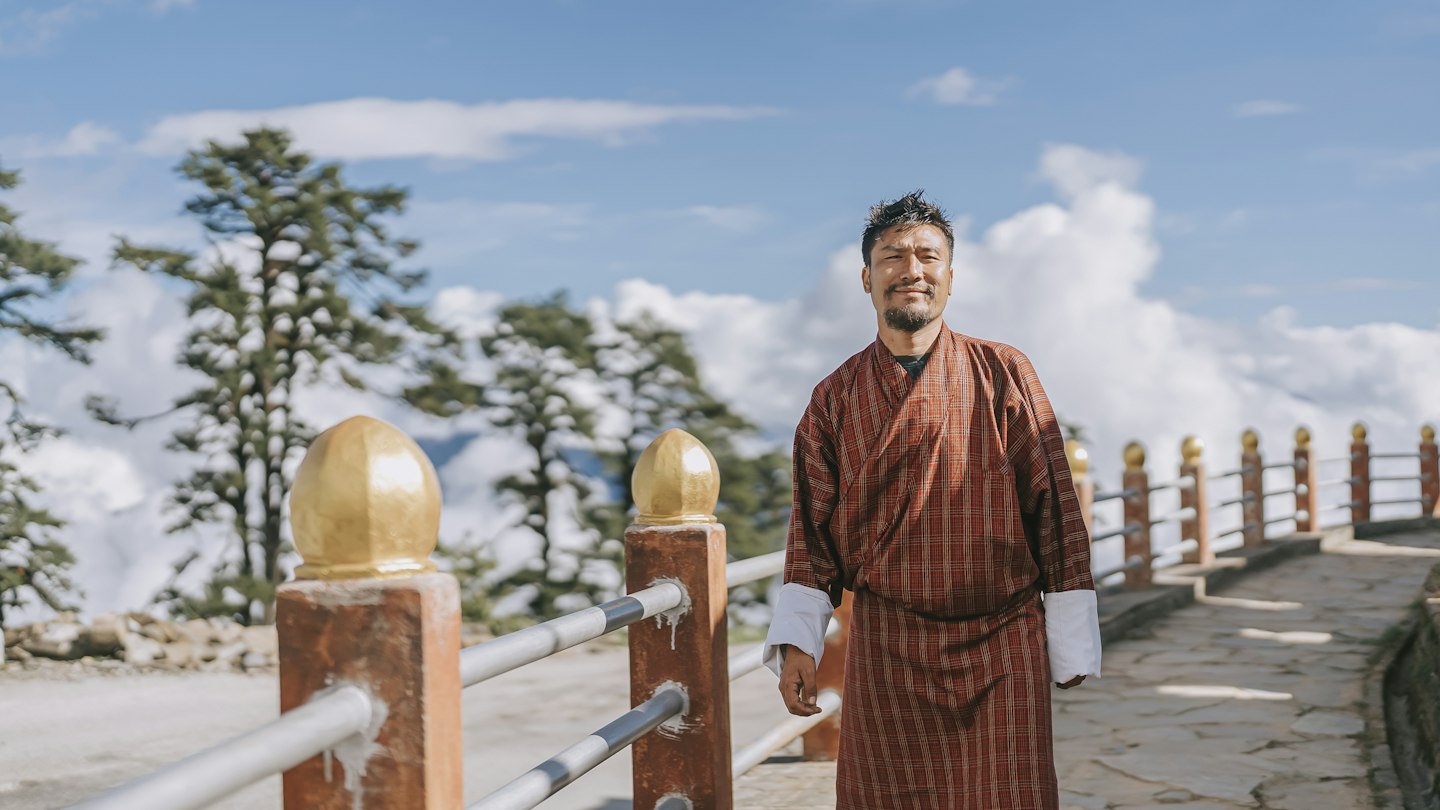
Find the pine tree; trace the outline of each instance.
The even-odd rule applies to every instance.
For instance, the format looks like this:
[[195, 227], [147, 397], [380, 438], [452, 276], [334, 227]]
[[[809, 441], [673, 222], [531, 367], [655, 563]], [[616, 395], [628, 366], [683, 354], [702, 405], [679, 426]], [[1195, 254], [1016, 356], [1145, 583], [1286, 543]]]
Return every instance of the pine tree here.
[[738, 445], [758, 443], [759, 429], [704, 387], [696, 361], [683, 334], [648, 315], [617, 323], [615, 340], [598, 351], [599, 369], [610, 397], [630, 419], [617, 447], [600, 454], [619, 493], [618, 501], [599, 505], [590, 511], [591, 521], [606, 538], [622, 538], [633, 502], [631, 477], [641, 452], [663, 431], [677, 426], [696, 436], [710, 449], [720, 471], [721, 488], [715, 516], [727, 529], [727, 547], [731, 557], [742, 558], [781, 548], [790, 502], [788, 454], [774, 450], [746, 454]]
[[[177, 484], [170, 501], [178, 517], [169, 530], [179, 532], [205, 524], [221, 525], [230, 539], [201, 596], [191, 596], [173, 582], [158, 598], [181, 615], [235, 615], [240, 621], [272, 620], [274, 590], [287, 576], [281, 556], [291, 549], [284, 504], [294, 466], [315, 433], [293, 409], [297, 388], [315, 383], [367, 388], [360, 367], [380, 363], [414, 370], [430, 350], [448, 347], [454, 338], [426, 319], [423, 308], [396, 300], [422, 283], [425, 273], [397, 269], [396, 262], [410, 256], [418, 245], [390, 234], [383, 220], [402, 212], [407, 192], [395, 187], [355, 188], [343, 180], [339, 163], [319, 163], [293, 147], [289, 134], [269, 128], [245, 132], [241, 144], [212, 143], [187, 155], [178, 172], [204, 187], [185, 207], [199, 221], [212, 247], [201, 255], [120, 241], [114, 254], [117, 264], [185, 281], [191, 288], [185, 303], [193, 327], [177, 360], [205, 380], [165, 414], [186, 413], [187, 422], [173, 432], [169, 447], [199, 457], [192, 475]], [[90, 409], [101, 420], [131, 427], [144, 420], [118, 417], [114, 404], [96, 399]], [[177, 580], [199, 556], [192, 556], [176, 565]]]
[[590, 542], [577, 549], [556, 544], [557, 521], [583, 523], [583, 517], [571, 508], [591, 496], [591, 481], [576, 468], [576, 456], [592, 449], [596, 414], [579, 396], [577, 386], [595, 374], [594, 326], [587, 316], [571, 308], [562, 292], [536, 303], [517, 302], [501, 307], [495, 328], [479, 338], [479, 349], [492, 363], [493, 378], [484, 384], [465, 380], [452, 366], [441, 362], [430, 366], [430, 381], [407, 390], [406, 397], [416, 407], [442, 416], [480, 409], [495, 428], [520, 440], [527, 449], [524, 471], [506, 476], [496, 484], [501, 498], [525, 508], [522, 524], [535, 535], [538, 551], [530, 566], [509, 575], [499, 588], [526, 588], [531, 591], [530, 608], [539, 617], [551, 617], [565, 611], [565, 596], [576, 595], [593, 601], [604, 586], [586, 574], [593, 558]]
[[[67, 573], [74, 563], [73, 555], [57, 536], [64, 521], [33, 503], [32, 497], [40, 492], [37, 482], [23, 474], [17, 462], [21, 455], [58, 431], [24, 416], [22, 396], [10, 385], [0, 380], [0, 409], [5, 415], [0, 427], [0, 627], [4, 624], [5, 609], [23, 606], [35, 599], [56, 611], [73, 608], [68, 599], [77, 593]], [[0, 203], [0, 304], [0, 334], [9, 333], [59, 351], [77, 362], [90, 363], [89, 346], [103, 337], [100, 330], [52, 321], [36, 313], [36, 305], [61, 295], [81, 261], [58, 252], [53, 244], [28, 238], [17, 229], [18, 213]], [[0, 170], [0, 191], [11, 190], [19, 184], [18, 172]]]

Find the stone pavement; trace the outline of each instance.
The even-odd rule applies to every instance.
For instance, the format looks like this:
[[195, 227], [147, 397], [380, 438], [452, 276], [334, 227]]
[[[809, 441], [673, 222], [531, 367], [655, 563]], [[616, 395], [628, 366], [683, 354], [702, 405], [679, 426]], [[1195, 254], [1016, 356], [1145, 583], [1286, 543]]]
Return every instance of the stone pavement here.
[[[1102, 678], [1055, 695], [1056, 757], [1063, 809], [1086, 810], [1266, 808], [1270, 810], [1352, 810], [1375, 807], [1364, 744], [1366, 704], [1362, 695], [1380, 642], [1418, 596], [1427, 571], [1440, 561], [1440, 532], [1414, 532], [1367, 540], [1349, 540], [1318, 555], [1302, 557], [1249, 575], [1231, 587], [1155, 621], [1133, 636], [1105, 647]], [[759, 766], [737, 782], [736, 807], [748, 810], [834, 808], [834, 763], [771, 762]]]

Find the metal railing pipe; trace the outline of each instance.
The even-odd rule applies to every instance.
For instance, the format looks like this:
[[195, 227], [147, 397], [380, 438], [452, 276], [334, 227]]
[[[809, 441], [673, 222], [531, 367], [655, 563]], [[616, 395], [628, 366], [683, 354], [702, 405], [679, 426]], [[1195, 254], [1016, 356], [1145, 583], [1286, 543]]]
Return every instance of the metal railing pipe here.
[[1420, 475], [1411, 475], [1409, 476], [1372, 476], [1370, 479], [1371, 482], [1402, 482], [1421, 481]]
[[769, 577], [781, 573], [784, 568], [785, 552], [783, 550], [731, 562], [726, 565], [726, 583], [728, 588], [733, 588]]
[[1407, 504], [1422, 503], [1422, 498], [1415, 498], [1392, 499], [1382, 500], [1374, 500], [1369, 503], [1373, 506], [1380, 505], [1392, 505]]
[[1115, 574], [1126, 572], [1133, 570], [1145, 564], [1145, 559], [1141, 556], [1136, 555], [1129, 558], [1122, 564], [1100, 572], [1093, 574], [1093, 579], [1097, 582]]
[[1357, 483], [1360, 479], [1349, 477], [1342, 479], [1337, 479], [1324, 481], [1317, 483], [1317, 487], [1342, 485], [1349, 486]]
[[1368, 458], [1375, 459], [1419, 459], [1422, 455], [1418, 453], [1371, 453]]
[[1246, 493], [1247, 494], [1218, 502], [1211, 508], [1222, 508], [1235, 505], [1243, 505], [1251, 502], [1255, 500], [1253, 493]]
[[735, 753], [733, 758], [732, 775], [737, 778], [765, 760], [772, 754], [840, 710], [841, 695], [833, 690], [825, 689], [817, 695], [817, 704], [821, 710], [818, 714], [806, 717], [794, 716], [784, 721], [744, 748]]
[[469, 806], [466, 810], [530, 810], [575, 780], [669, 719], [684, 712], [686, 700], [682, 689], [672, 687], [661, 689], [651, 698], [574, 745], [569, 747], [497, 790]]
[[1276, 469], [1293, 469], [1297, 467], [1297, 463], [1294, 459], [1290, 461], [1278, 462], [1262, 465], [1262, 470], [1266, 471]]
[[257, 729], [193, 755], [138, 780], [72, 806], [80, 810], [187, 810], [205, 807], [258, 780], [284, 772], [370, 727], [374, 704], [358, 686], [341, 686]]
[[678, 584], [663, 582], [614, 600], [511, 633], [460, 651], [461, 686], [468, 687], [634, 623], [678, 607], [686, 597]]
[[1104, 532], [1093, 536], [1092, 543], [1116, 537], [1132, 535], [1140, 531], [1142, 527], [1137, 524], [1131, 524], [1122, 527]]
[[1150, 518], [1150, 526], [1159, 525], [1168, 522], [1193, 520], [1196, 515], [1196, 510], [1192, 507], [1185, 507], [1174, 512], [1157, 518]]
[[1274, 490], [1261, 493], [1263, 498], [1269, 498], [1283, 496], [1294, 497], [1297, 491], [1293, 488], [1287, 488], [1289, 489]]
[[1113, 492], [1097, 492], [1094, 496], [1093, 503], [1097, 503], [1111, 500], [1132, 498], [1141, 494], [1141, 490], [1133, 488], [1128, 488]]
[[1297, 520], [1297, 514], [1291, 514], [1273, 518], [1266, 518], [1263, 525], [1267, 526], [1288, 521]]

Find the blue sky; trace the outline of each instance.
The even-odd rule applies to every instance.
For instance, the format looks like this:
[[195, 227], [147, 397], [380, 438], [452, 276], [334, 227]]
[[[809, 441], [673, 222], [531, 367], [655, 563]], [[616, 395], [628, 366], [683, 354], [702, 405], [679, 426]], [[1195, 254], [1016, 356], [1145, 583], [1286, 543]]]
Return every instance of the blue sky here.
[[[50, 3], [5, 1], [0, 7], [0, 165], [24, 170], [36, 228], [62, 239], [69, 217], [95, 229], [186, 234], [176, 213], [189, 190], [170, 173], [180, 149], [136, 149], [162, 118], [218, 111], [256, 111], [369, 98], [473, 105], [542, 99], [618, 102], [654, 110], [711, 109], [694, 117], [579, 136], [518, 132], [484, 154], [347, 159], [354, 181], [407, 185], [416, 207], [396, 228], [423, 238], [436, 287], [463, 283], [513, 296], [537, 296], [563, 286], [580, 298], [606, 294], [625, 278], [642, 278], [674, 288], [782, 299], [810, 286], [830, 255], [855, 240], [868, 204], [923, 185], [977, 236], [1013, 211], [1054, 199], [1052, 188], [1036, 179], [1036, 163], [1047, 144], [1068, 143], [1129, 156], [1144, 165], [1139, 187], [1153, 200], [1160, 260], [1144, 291], [1208, 319], [1248, 321], [1285, 302], [1303, 323], [1341, 325], [1388, 320], [1429, 328], [1440, 316], [1440, 3], [976, 3], [795, 0], [720, 4], [562, 0], [521, 3], [247, 3], [74, 0]], [[430, 123], [401, 109], [376, 137], [404, 140]], [[59, 157], [55, 147], [86, 123], [99, 136]]]

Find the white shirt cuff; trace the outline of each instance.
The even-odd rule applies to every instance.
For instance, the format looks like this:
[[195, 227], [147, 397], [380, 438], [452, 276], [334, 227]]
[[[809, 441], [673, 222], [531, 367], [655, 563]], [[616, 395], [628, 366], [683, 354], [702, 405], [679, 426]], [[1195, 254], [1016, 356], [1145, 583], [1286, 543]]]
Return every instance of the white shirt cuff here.
[[1101, 644], [1096, 593], [1093, 589], [1043, 593], [1049, 658], [1052, 682], [1063, 684], [1080, 675], [1100, 678], [1101, 660]]
[[762, 659], [764, 665], [779, 676], [783, 666], [781, 645], [791, 645], [812, 656], [818, 666], [824, 650], [824, 636], [834, 609], [829, 598], [823, 591], [795, 583], [786, 583], [781, 588], [774, 608], [772, 620], [763, 648]]

